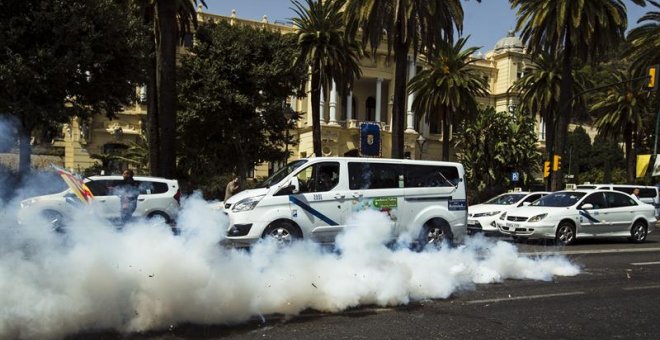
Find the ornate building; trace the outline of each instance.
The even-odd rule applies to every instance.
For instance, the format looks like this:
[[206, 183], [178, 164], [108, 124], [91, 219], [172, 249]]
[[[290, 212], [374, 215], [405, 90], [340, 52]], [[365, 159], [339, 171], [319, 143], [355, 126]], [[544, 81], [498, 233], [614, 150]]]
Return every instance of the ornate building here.
[[[335, 88], [325, 89], [321, 99], [322, 149], [323, 156], [355, 155], [359, 145], [359, 130], [361, 122], [373, 122], [380, 127], [382, 139], [382, 158], [391, 156], [392, 107], [394, 88], [394, 58], [387, 58], [385, 44], [377, 52], [374, 58], [366, 58], [361, 61], [362, 77], [355, 81], [352, 91], [346, 96], [340, 96]], [[65, 126], [65, 167], [79, 171], [100, 161], [91, 156], [119, 154], [141, 138], [146, 118], [146, 107], [143, 99], [128, 107], [112, 121], [99, 114], [84, 122], [76, 119]], [[499, 111], [514, 110], [517, 104], [517, 94], [508, 91], [513, 82], [522, 76], [530, 60], [519, 38], [510, 33], [499, 41], [492, 50], [484, 54], [474, 55], [473, 67], [481, 70], [489, 86], [490, 96], [478, 99], [482, 104], [495, 107]], [[432, 113], [429, 119], [411, 109], [413, 94], [408, 96], [405, 132], [405, 152], [410, 158], [441, 159], [442, 121]], [[291, 109], [302, 113], [294, 130], [290, 131], [297, 143], [288, 147], [292, 154], [290, 160], [312, 156], [312, 130], [311, 95], [303, 98], [290, 98]], [[199, 23], [217, 20], [227, 20], [233, 25], [249, 25], [277, 30], [283, 33], [294, 32], [296, 28], [284, 24], [268, 22], [267, 16], [261, 22], [239, 19], [234, 11], [230, 17], [199, 12]], [[280, 165], [263, 165], [256, 168], [253, 177], [264, 176]], [[409, 59], [409, 76], [413, 76], [420, 68], [420, 60]], [[118, 171], [127, 164], [109, 164], [114, 171]], [[538, 132], [541, 141], [544, 134], [540, 123]]]

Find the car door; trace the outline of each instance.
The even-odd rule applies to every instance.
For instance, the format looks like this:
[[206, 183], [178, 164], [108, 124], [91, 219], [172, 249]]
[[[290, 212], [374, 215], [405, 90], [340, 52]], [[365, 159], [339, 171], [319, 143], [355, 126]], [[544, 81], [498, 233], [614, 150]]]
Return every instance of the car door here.
[[116, 219], [120, 217], [120, 198], [113, 193], [113, 189], [121, 182], [118, 180], [114, 180], [104, 179], [102, 180], [96, 180], [87, 182], [86, 184], [94, 196], [94, 208], [97, 214], [102, 217], [108, 219]]
[[609, 218], [611, 222], [607, 231], [609, 233], [614, 233], [629, 230], [634, 218], [634, 208], [637, 207], [637, 202], [629, 195], [617, 192], [606, 192], [605, 194], [609, 209]]
[[[598, 235], [608, 229], [609, 218], [607, 208], [607, 203], [603, 192], [594, 192], [585, 197], [577, 207], [579, 216], [580, 225], [577, 231], [578, 234]], [[592, 204], [592, 209], [583, 209], [582, 207], [587, 204]]]
[[343, 228], [348, 207], [347, 203], [346, 192], [340, 182], [342, 180], [340, 162], [319, 162], [302, 169], [296, 176], [299, 184], [299, 192], [289, 196], [291, 215], [296, 222], [303, 228], [311, 232], [312, 238], [319, 242], [332, 242], [334, 238]]

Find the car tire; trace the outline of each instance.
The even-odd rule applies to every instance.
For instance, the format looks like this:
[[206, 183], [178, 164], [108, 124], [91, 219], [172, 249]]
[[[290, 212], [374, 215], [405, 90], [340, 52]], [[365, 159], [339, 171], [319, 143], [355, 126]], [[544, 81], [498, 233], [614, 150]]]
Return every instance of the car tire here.
[[292, 222], [281, 220], [283, 221], [277, 221], [272, 223], [267, 227], [262, 235], [262, 239], [272, 239], [280, 245], [285, 246], [290, 244], [296, 240], [303, 238], [300, 231]]
[[42, 212], [42, 216], [46, 219], [53, 230], [59, 233], [64, 233], [65, 224], [63, 220], [63, 216], [60, 212], [53, 210], [46, 210]]
[[453, 244], [453, 234], [449, 225], [446, 221], [440, 220], [430, 220], [423, 226], [418, 239], [419, 246], [419, 250], [422, 250], [430, 246], [439, 246], [446, 241], [451, 247]]
[[629, 240], [634, 243], [641, 243], [645, 242], [647, 235], [648, 232], [646, 224], [639, 220], [634, 222], [632, 227], [631, 230], [631, 236]]
[[568, 222], [564, 221], [559, 224], [556, 233], [555, 242], [559, 245], [570, 245], [574, 243], [576, 238], [576, 230], [574, 225]]

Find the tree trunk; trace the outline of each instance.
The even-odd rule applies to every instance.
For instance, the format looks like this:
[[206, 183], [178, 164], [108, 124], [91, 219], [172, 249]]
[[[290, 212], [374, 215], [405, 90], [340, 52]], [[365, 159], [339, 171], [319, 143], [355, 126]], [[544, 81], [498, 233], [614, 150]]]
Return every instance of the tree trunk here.
[[161, 176], [168, 178], [174, 178], [176, 167], [176, 55], [177, 38], [176, 0], [161, 0], [156, 2], [157, 15], [159, 35], [159, 43], [157, 47], [157, 76], [158, 96], [157, 94], [160, 135], [160, 168]]
[[19, 133], [19, 153], [18, 176], [20, 182], [30, 173], [31, 169], [31, 150], [32, 152], [31, 143], [31, 129], [21, 127]]
[[[397, 18], [396, 27], [396, 35], [394, 45], [395, 67], [394, 92], [393, 96], [392, 119], [392, 135], [391, 158], [404, 159], [404, 124], [406, 112], [406, 108], [407, 68], [408, 53], [410, 49], [410, 45], [409, 40], [406, 40], [403, 32], [405, 31], [404, 22], [401, 18]], [[399, 9], [400, 16], [405, 15], [405, 10]]]
[[[573, 82], [572, 75], [572, 63], [571, 56], [572, 48], [570, 38], [570, 27], [567, 27], [564, 48], [564, 52], [562, 64], [562, 77], [560, 87], [560, 92], [559, 107], [561, 111], [557, 113], [557, 128], [554, 152], [556, 155], [563, 156], [564, 150], [566, 143], [569, 122], [572, 115], [571, 95], [571, 91]], [[563, 182], [562, 175], [563, 171], [559, 169], [560, 170], [552, 173], [552, 191], [558, 190]]]
[[450, 144], [450, 128], [449, 109], [446, 107], [442, 109], [443, 111], [442, 115], [443, 117], [443, 136], [442, 157], [442, 161], [449, 161]]
[[311, 84], [311, 101], [312, 109], [311, 107], [312, 117], [312, 126], [313, 148], [313, 152], [316, 157], [321, 157], [322, 155], [321, 135], [320, 116], [320, 78], [318, 72], [318, 61], [314, 61], [314, 66], [312, 67]]
[[624, 135], [626, 162], [626, 172], [628, 184], [634, 184], [636, 177], [636, 166], [635, 168], [636, 161], [636, 157], [635, 153], [633, 149], [633, 133], [631, 128], [625, 128], [624, 131]]
[[[148, 74], [147, 95], [148, 140], [149, 152], [149, 158], [150, 174], [153, 176], [162, 176], [159, 165], [160, 165], [160, 143], [159, 126], [158, 103], [157, 78], [156, 44], [154, 34], [151, 40], [154, 44], [150, 46], [151, 50], [149, 57], [147, 70]], [[154, 22], [154, 28], [156, 27]]]

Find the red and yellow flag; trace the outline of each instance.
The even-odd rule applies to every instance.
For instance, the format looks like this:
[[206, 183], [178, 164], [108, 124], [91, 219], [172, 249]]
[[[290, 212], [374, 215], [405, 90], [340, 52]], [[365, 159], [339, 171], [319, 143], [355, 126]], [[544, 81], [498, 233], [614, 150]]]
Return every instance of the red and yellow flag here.
[[52, 165], [67, 184], [75, 195], [84, 203], [91, 204], [93, 198], [93, 194], [83, 181], [70, 172], [67, 171], [54, 165]]

